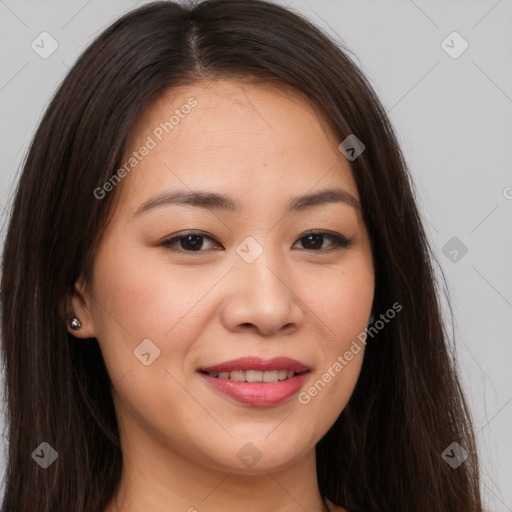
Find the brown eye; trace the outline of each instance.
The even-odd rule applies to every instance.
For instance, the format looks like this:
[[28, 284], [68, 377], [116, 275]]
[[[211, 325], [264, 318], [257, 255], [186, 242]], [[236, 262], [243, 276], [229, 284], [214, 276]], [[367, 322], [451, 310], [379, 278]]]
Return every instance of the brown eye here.
[[[299, 239], [304, 249], [312, 249], [316, 252], [323, 251], [329, 251], [338, 247], [348, 248], [353, 242], [353, 240], [349, 240], [341, 235], [318, 231], [314, 231], [306, 234]], [[329, 248], [322, 247], [326, 238], [332, 241]]]
[[199, 233], [189, 232], [191, 233], [185, 233], [162, 242], [161, 245], [172, 250], [187, 252], [205, 252], [204, 246], [205, 246], [204, 240], [215, 241], [212, 237]]
[[[302, 249], [311, 250], [315, 252], [329, 252], [338, 248], [344, 248], [348, 247], [353, 243], [353, 239], [348, 239], [341, 235], [319, 231], [309, 232], [302, 236], [296, 243], [302, 243]], [[222, 248], [213, 238], [203, 233], [189, 232], [185, 232], [164, 241], [160, 245], [174, 251], [181, 252], [196, 253], [205, 252], [214, 247], [207, 245], [205, 249], [205, 241], [212, 242], [217, 245], [216, 249]], [[324, 243], [326, 239], [331, 240], [330, 246], [324, 247]]]

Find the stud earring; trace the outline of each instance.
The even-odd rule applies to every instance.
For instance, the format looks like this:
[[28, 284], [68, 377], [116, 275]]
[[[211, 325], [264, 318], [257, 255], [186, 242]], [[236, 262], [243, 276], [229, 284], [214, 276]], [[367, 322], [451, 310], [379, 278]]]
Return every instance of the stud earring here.
[[74, 331], [78, 331], [82, 326], [82, 325], [80, 321], [77, 317], [74, 317], [69, 320], [69, 324], [70, 328]]

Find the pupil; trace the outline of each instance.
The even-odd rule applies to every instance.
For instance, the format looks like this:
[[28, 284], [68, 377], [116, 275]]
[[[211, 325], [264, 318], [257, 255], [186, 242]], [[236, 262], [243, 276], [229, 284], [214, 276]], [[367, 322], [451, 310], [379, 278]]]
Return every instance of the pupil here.
[[[182, 239], [182, 246], [184, 249], [188, 248], [183, 246], [185, 243], [185, 245], [189, 244], [190, 247], [194, 250], [200, 249], [202, 247], [202, 243], [198, 242], [197, 239], [201, 239], [203, 238], [199, 235], [189, 235]], [[196, 241], [191, 243], [190, 239], [196, 239]]]
[[322, 245], [321, 241], [322, 239], [322, 235], [314, 234], [310, 235], [309, 234], [306, 238], [310, 241], [316, 237], [317, 239], [317, 243], [310, 244], [310, 247], [317, 247], [318, 245], [318, 240], [320, 240], [320, 248]]

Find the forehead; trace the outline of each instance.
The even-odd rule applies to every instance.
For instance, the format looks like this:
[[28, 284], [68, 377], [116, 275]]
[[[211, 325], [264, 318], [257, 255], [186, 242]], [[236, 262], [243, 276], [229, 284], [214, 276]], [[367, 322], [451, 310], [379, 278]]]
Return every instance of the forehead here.
[[338, 149], [339, 142], [325, 121], [303, 95], [288, 87], [229, 80], [218, 80], [192, 85], [174, 87], [144, 111], [131, 133], [123, 160], [130, 170], [123, 179], [117, 192], [134, 208], [150, 194], [165, 190], [213, 190], [244, 199], [251, 197], [258, 191], [266, 191], [269, 201], [284, 194], [290, 196], [329, 186], [342, 186], [358, 199], [358, 194], [349, 163]]

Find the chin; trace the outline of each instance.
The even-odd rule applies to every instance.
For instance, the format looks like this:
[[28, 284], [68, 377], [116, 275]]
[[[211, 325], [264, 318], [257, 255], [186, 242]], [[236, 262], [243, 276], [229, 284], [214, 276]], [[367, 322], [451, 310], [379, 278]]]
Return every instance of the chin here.
[[[240, 474], [265, 474], [270, 471], [275, 472], [287, 469], [312, 453], [314, 455], [314, 443], [306, 444], [298, 431], [296, 436], [285, 436], [276, 432], [269, 434], [267, 428], [267, 433], [263, 435], [244, 436], [235, 438], [221, 451], [209, 452], [208, 457], [217, 468]], [[217, 443], [216, 447], [221, 446]]]

